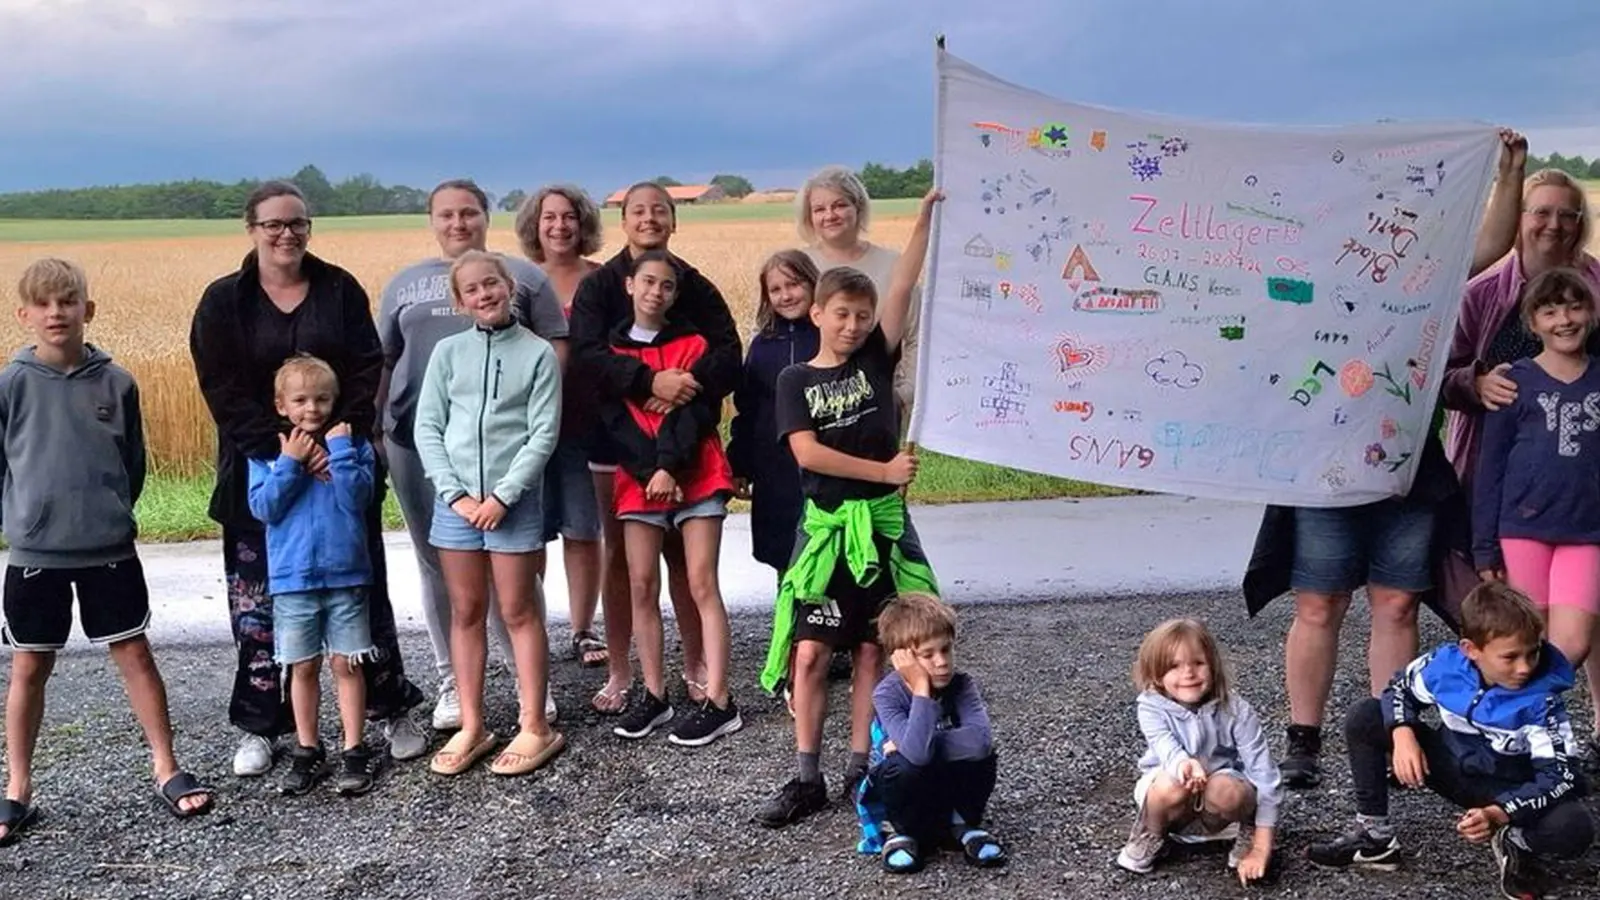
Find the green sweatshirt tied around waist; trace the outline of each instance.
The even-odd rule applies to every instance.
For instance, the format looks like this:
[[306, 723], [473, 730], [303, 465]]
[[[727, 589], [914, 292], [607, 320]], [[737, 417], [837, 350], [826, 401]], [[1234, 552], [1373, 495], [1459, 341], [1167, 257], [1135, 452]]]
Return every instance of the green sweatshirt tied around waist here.
[[795, 616], [795, 602], [818, 605], [827, 601], [825, 592], [842, 554], [855, 583], [865, 586], [878, 577], [882, 565], [873, 536], [882, 535], [893, 541], [888, 570], [897, 592], [939, 593], [933, 570], [926, 561], [907, 557], [900, 543], [905, 534], [906, 515], [904, 498], [896, 492], [871, 500], [846, 500], [833, 512], [824, 511], [808, 498], [804, 511], [803, 528], [807, 538], [804, 547], [783, 575], [774, 611], [773, 631], [766, 664], [761, 674], [761, 686], [771, 695], [788, 675]]

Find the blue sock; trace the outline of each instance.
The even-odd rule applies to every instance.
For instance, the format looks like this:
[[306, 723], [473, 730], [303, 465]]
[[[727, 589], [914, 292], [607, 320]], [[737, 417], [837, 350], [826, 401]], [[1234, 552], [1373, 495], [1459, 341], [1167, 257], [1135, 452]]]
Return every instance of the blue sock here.
[[893, 851], [889, 856], [888, 861], [891, 865], [897, 868], [905, 868], [915, 864], [915, 858], [909, 853], [903, 849]]

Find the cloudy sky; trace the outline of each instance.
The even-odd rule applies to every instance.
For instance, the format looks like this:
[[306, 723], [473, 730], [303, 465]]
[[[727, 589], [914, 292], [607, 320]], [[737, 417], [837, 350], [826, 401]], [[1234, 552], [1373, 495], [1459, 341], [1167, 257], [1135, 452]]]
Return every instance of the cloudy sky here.
[[951, 52], [1002, 78], [1073, 101], [1214, 120], [1331, 124], [1377, 119], [1489, 121], [1527, 131], [1537, 153], [1600, 154], [1600, 14], [1592, 0], [1544, 0], [1520, 16], [1510, 0], [948, 0], [145, 0], [0, 0], [0, 191], [201, 177], [227, 180], [288, 173], [311, 161], [336, 179], [360, 172], [425, 188], [443, 177], [470, 175], [494, 190], [572, 179], [599, 193], [659, 173], [691, 182], [719, 172], [743, 173], [761, 187], [794, 184], [820, 164], [880, 161], [903, 166], [932, 153], [933, 36], [944, 31]]

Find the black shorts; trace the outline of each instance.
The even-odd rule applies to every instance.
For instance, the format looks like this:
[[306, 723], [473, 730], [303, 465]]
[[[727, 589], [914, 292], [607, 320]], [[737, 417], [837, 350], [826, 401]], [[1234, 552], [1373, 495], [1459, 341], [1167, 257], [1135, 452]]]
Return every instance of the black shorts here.
[[4, 644], [19, 650], [47, 652], [64, 648], [71, 632], [73, 595], [76, 589], [82, 633], [93, 643], [112, 643], [136, 637], [146, 632], [150, 619], [148, 588], [139, 558], [135, 557], [102, 566], [53, 569], [7, 566], [3, 597], [4, 625], [0, 632]]
[[794, 604], [795, 619], [793, 641], [812, 640], [821, 642], [834, 649], [847, 650], [859, 645], [877, 643], [877, 621], [879, 613], [895, 595], [894, 582], [890, 563], [893, 540], [877, 534], [874, 539], [878, 551], [880, 566], [876, 578], [865, 587], [856, 583], [845, 559], [841, 556], [830, 579], [826, 592], [828, 600], [820, 604], [798, 602]]

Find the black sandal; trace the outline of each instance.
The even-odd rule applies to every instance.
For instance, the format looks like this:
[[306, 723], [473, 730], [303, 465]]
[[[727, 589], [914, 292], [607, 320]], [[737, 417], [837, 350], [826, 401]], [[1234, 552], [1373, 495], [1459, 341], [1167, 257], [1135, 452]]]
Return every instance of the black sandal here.
[[[982, 829], [972, 828], [964, 832], [959, 839], [964, 857], [968, 864], [982, 868], [991, 868], [1006, 865], [1008, 858], [1004, 849], [992, 834]], [[997, 851], [996, 855], [985, 857], [980, 855], [984, 849], [992, 847]]]
[[609, 654], [607, 646], [593, 631], [587, 629], [574, 632], [572, 638], [572, 643], [575, 655], [583, 667], [592, 668], [607, 665], [609, 661]]
[[[892, 874], [912, 874], [922, 870], [924, 863], [918, 843], [915, 838], [905, 835], [895, 835], [885, 842], [881, 853], [882, 866], [885, 871]], [[902, 851], [911, 857], [911, 863], [902, 865], [892, 862], [892, 856]]]
[[[167, 805], [175, 817], [184, 818], [203, 815], [211, 811], [214, 801], [214, 792], [211, 788], [204, 786], [190, 773], [181, 771], [159, 787], [158, 795]], [[200, 806], [185, 810], [180, 804], [181, 800], [203, 794], [207, 798]]]
[[7, 829], [5, 835], [0, 838], [0, 847], [10, 846], [20, 839], [25, 832], [39, 819], [40, 811], [37, 805], [6, 798], [0, 801], [0, 824]]

